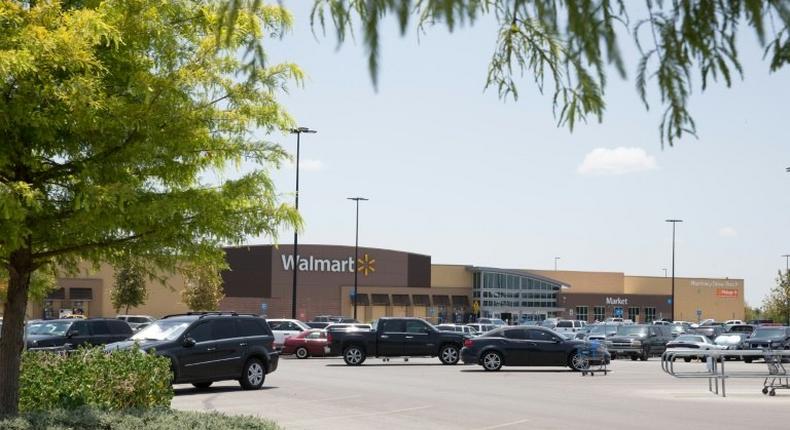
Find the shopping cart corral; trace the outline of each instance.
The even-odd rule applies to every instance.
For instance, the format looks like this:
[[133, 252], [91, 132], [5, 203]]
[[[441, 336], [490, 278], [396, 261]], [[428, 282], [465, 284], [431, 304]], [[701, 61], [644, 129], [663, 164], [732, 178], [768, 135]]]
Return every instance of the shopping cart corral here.
[[[771, 396], [775, 395], [777, 389], [790, 389], [790, 375], [783, 362], [790, 361], [790, 350], [710, 350], [688, 349], [672, 349], [665, 352], [662, 356], [661, 366], [664, 371], [674, 377], [684, 379], [707, 379], [710, 392], [726, 397], [726, 380], [731, 379], [763, 379], [763, 384], [762, 392]], [[739, 358], [764, 359], [766, 367], [756, 366], [751, 367], [747, 370], [729, 370], [724, 366], [728, 358]], [[692, 371], [687, 364], [676, 369], [675, 360], [683, 360], [687, 358], [699, 358], [706, 364], [702, 366], [696, 366]]]

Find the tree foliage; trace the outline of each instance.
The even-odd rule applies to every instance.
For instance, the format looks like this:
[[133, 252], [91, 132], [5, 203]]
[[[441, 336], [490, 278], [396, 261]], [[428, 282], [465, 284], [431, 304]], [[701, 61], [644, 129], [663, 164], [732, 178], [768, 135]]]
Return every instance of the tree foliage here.
[[[229, 15], [226, 2], [206, 0], [0, 0], [0, 264], [8, 270], [8, 285], [0, 350], [0, 415], [16, 412], [22, 327], [32, 273], [45, 266], [74, 271], [81, 262], [120, 264], [128, 254], [140, 259], [148, 273], [171, 270], [185, 260], [199, 265], [223, 262], [221, 245], [242, 243], [250, 235], [275, 235], [283, 225], [299, 226], [299, 217], [291, 206], [281, 203], [267, 171], [287, 156], [281, 147], [262, 138], [268, 131], [288, 129], [294, 124], [276, 98], [289, 84], [302, 82], [302, 71], [291, 63], [268, 63], [262, 43], [281, 37], [291, 24], [292, 16], [280, 5], [265, 5], [258, 1], [236, 1], [236, 10]], [[258, 167], [236, 178], [221, 175], [226, 166], [245, 162]]]
[[[42, 303], [50, 293], [57, 288], [57, 279], [55, 271], [49, 266], [46, 265], [39, 268], [32, 273], [30, 277], [30, 283], [28, 291], [28, 299], [34, 303]], [[8, 280], [8, 273], [6, 267], [0, 267], [0, 303], [3, 303], [6, 299]]]
[[763, 303], [764, 315], [776, 322], [790, 324], [790, 271], [779, 271], [776, 282], [778, 283], [771, 289], [769, 293], [764, 299]]
[[223, 282], [219, 271], [216, 267], [210, 266], [189, 266], [180, 270], [185, 280], [184, 288], [182, 291], [182, 299], [189, 309], [195, 311], [216, 311], [219, 307], [219, 303], [224, 297]]
[[111, 302], [117, 314], [121, 308], [125, 308], [125, 313], [129, 314], [129, 308], [143, 305], [147, 298], [147, 289], [144, 271], [138, 262], [129, 259], [116, 268], [114, 288], [111, 291]]
[[325, 30], [328, 22], [334, 26], [339, 44], [353, 34], [355, 23], [359, 22], [363, 41], [368, 53], [368, 66], [375, 86], [377, 79], [381, 53], [380, 25], [388, 15], [395, 16], [402, 35], [414, 21], [421, 32], [436, 24], [444, 24], [450, 31], [490, 15], [499, 26], [497, 43], [490, 62], [485, 86], [495, 88], [501, 98], [519, 98], [521, 79], [527, 74], [542, 94], [546, 86], [553, 96], [553, 107], [558, 124], [573, 129], [578, 121], [585, 121], [591, 116], [601, 121], [605, 107], [604, 96], [610, 67], [621, 77], [626, 77], [627, 65], [621, 54], [620, 45], [626, 42], [634, 43], [641, 55], [634, 67], [636, 88], [644, 104], [648, 110], [648, 86], [653, 83], [663, 108], [659, 131], [661, 142], [671, 145], [686, 134], [696, 135], [696, 126], [688, 107], [693, 82], [698, 82], [703, 92], [711, 80], [721, 81], [729, 88], [734, 78], [743, 76], [736, 43], [741, 31], [751, 31], [764, 51], [770, 72], [776, 71], [790, 62], [790, 4], [785, 0], [668, 1], [580, 0], [315, 0], [311, 19], [314, 26]]

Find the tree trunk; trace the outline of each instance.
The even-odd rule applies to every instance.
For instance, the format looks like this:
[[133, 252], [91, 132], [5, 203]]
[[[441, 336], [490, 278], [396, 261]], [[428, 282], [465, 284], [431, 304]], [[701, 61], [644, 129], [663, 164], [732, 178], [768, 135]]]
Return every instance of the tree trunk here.
[[125, 310], [125, 314], [128, 315], [129, 313], [129, 307], [128, 303]]
[[28, 292], [32, 268], [29, 250], [18, 250], [11, 253], [8, 267], [9, 277], [6, 303], [4, 307], [2, 331], [0, 335], [0, 416], [16, 415], [18, 411], [20, 366], [21, 354], [23, 349], [24, 333], [24, 322], [28, 298]]

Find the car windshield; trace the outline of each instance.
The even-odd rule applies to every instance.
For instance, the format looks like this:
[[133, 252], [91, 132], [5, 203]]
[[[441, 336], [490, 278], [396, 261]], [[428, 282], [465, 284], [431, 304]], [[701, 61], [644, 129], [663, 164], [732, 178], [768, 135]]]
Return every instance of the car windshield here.
[[779, 337], [784, 336], [786, 332], [786, 328], [758, 328], [754, 333], [752, 337], [756, 338], [765, 337]]
[[700, 342], [705, 343], [705, 341], [703, 337], [699, 336], [685, 335], [680, 335], [682, 336], [678, 336], [675, 340], [681, 342]]
[[57, 321], [55, 322], [51, 322], [37, 323], [29, 325], [28, 326], [26, 331], [27, 335], [44, 335], [61, 336], [65, 335], [72, 323], [73, 322], [61, 321]]
[[179, 320], [169, 320], [160, 320], [152, 323], [131, 337], [131, 340], [144, 340], [167, 341], [174, 340], [180, 336], [186, 329], [190, 325], [191, 321]]
[[622, 336], [643, 335], [647, 335], [647, 327], [631, 326], [619, 326], [617, 329], [616, 334]]

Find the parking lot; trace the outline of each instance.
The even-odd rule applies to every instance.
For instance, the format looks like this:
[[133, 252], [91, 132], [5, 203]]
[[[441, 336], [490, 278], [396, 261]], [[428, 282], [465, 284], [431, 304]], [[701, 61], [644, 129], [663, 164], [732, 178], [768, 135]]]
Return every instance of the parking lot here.
[[[407, 363], [400, 359], [385, 363], [378, 359], [369, 359], [362, 367], [348, 367], [338, 358], [298, 360], [286, 357], [281, 360], [279, 370], [268, 376], [262, 391], [241, 391], [236, 382], [217, 383], [207, 392], [198, 392], [189, 385], [177, 385], [173, 408], [195, 410], [215, 410], [230, 414], [254, 415], [274, 420], [287, 429], [364, 429], [377, 428], [418, 429], [498, 429], [515, 428], [555, 429], [627, 428], [650, 429], [689, 428], [697, 430], [741, 428], [786, 429], [790, 418], [790, 391], [778, 391], [775, 398], [761, 395], [762, 380], [732, 380], [727, 383], [727, 398], [722, 398], [708, 392], [706, 380], [677, 380], [661, 371], [659, 358], [646, 361], [614, 360], [607, 376], [584, 377], [565, 368], [505, 368], [499, 372], [485, 372], [478, 366], [443, 366], [435, 359], [412, 359]], [[727, 363], [730, 370], [764, 364]], [[703, 366], [698, 363], [681, 363], [676, 366]]]

